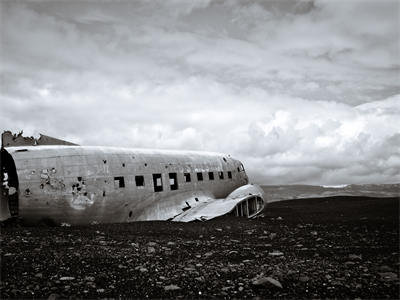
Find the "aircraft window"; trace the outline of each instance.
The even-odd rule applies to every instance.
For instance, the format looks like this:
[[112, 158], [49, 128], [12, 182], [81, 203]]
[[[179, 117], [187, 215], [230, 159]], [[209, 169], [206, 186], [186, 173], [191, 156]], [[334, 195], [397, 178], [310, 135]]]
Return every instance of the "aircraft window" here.
[[231, 179], [232, 179], [232, 172], [230, 171], [228, 171], [228, 178]]
[[238, 168], [238, 170], [239, 172], [244, 171], [244, 167], [242, 163]]
[[154, 190], [155, 192], [159, 192], [163, 191], [162, 176], [162, 174], [153, 174], [153, 180]]
[[178, 188], [177, 173], [169, 173], [169, 177], [170, 189], [173, 190], [177, 190]]
[[209, 172], [208, 174], [209, 178], [209, 180], [214, 180], [214, 173], [213, 172]]
[[199, 181], [203, 181], [203, 174], [200, 172], [198, 172], [197, 175], [197, 180]]
[[125, 186], [124, 177], [120, 176], [121, 177], [114, 177], [114, 187], [117, 188], [124, 188]]
[[191, 177], [190, 173], [184, 173], [185, 182], [190, 182], [191, 181]]
[[144, 186], [145, 184], [144, 180], [144, 176], [135, 176], [135, 180], [136, 186]]
[[224, 176], [223, 171], [222, 171], [218, 172], [218, 174], [220, 179], [224, 179]]

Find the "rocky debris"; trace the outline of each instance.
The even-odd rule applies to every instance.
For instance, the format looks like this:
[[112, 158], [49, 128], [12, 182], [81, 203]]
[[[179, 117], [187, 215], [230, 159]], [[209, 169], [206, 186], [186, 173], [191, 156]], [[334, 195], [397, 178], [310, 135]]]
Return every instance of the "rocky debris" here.
[[[339, 199], [331, 205], [322, 199], [270, 203], [262, 214], [266, 216], [250, 220], [242, 218], [224, 217], [205, 222], [182, 223], [164, 222], [140, 222], [136, 223], [62, 227], [41, 227], [3, 226], [0, 239], [1, 268], [0, 299], [15, 298], [63, 299], [68, 298], [201, 298], [264, 299], [287, 298], [305, 299], [316, 298], [384, 298], [399, 299], [399, 229], [398, 210], [399, 200], [346, 198], [343, 202]], [[369, 220], [360, 220], [360, 215], [367, 216]]]
[[172, 291], [178, 290], [182, 289], [178, 286], [173, 284], [166, 286], [164, 288], [165, 291]]
[[269, 252], [268, 255], [271, 256], [283, 256], [284, 254], [285, 253], [276, 250], [275, 251]]
[[362, 258], [362, 256], [361, 255], [349, 254], [348, 258], [351, 260], [361, 260]]
[[385, 272], [383, 273], [379, 273], [380, 276], [383, 281], [397, 281], [398, 279], [398, 275], [396, 273], [390, 272]]
[[307, 276], [301, 276], [300, 278], [299, 276], [299, 281], [302, 282], [307, 282], [311, 279]]
[[50, 294], [48, 298], [46, 299], [51, 300], [55, 300], [60, 299], [60, 295], [56, 294]]
[[63, 276], [65, 277], [60, 277], [60, 281], [68, 281], [76, 279], [74, 278], [76, 277]]
[[252, 280], [252, 284], [255, 286], [271, 286], [271, 285], [279, 288], [283, 288], [280, 282], [277, 280], [271, 277], [261, 277]]

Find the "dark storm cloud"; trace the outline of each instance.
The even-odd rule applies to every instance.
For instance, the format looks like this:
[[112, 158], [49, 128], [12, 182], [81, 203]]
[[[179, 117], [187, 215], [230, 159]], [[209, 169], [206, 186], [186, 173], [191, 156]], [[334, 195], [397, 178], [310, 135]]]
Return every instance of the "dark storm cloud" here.
[[372, 182], [398, 182], [400, 178], [399, 130], [400, 126], [399, 65], [399, 2], [391, 1], [173, 1], [1, 1], [1, 94], [0, 129], [24, 130], [29, 134], [41, 132], [85, 144], [159, 148], [195, 149], [227, 152], [243, 160], [250, 174], [256, 181], [266, 183], [319, 183], [330, 184]]

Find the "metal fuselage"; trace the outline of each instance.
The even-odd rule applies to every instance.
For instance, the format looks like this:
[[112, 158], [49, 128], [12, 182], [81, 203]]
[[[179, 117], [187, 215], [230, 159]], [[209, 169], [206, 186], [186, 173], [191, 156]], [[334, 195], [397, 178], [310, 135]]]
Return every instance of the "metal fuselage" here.
[[[3, 191], [12, 189], [7, 181], [18, 181], [14, 189], [18, 199], [18, 216], [30, 221], [35, 221], [45, 218], [72, 224], [88, 224], [92, 222], [106, 223], [148, 220], [168, 220], [206, 199], [224, 198], [237, 188], [247, 184], [248, 179], [241, 162], [223, 154], [187, 151], [148, 150], [105, 147], [65, 146], [23, 146], [4, 148], [9, 158], [3, 178], [2, 202], [9, 201], [10, 196]], [[15, 166], [17, 178], [8, 170], [13, 163]], [[2, 155], [2, 165], [6, 164]], [[2, 210], [6, 206], [2, 204]]]

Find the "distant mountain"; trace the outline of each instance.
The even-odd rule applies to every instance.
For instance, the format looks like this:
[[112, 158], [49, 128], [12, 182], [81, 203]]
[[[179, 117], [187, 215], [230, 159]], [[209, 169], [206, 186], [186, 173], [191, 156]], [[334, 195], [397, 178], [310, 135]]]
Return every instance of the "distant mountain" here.
[[395, 184], [365, 184], [357, 185], [353, 184], [349, 185], [331, 186], [296, 185], [263, 185], [262, 187], [266, 194], [267, 201], [271, 202], [283, 200], [305, 198], [327, 197], [332, 196], [359, 196], [382, 197], [400, 197], [400, 183]]

